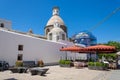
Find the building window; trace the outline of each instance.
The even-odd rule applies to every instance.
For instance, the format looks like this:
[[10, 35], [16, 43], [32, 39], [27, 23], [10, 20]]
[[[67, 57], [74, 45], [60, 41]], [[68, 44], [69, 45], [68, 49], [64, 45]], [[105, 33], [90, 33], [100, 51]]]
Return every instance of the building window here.
[[67, 32], [65, 26], [60, 26], [61, 29], [65, 32]]
[[59, 36], [57, 36], [57, 42], [59, 40]]
[[0, 27], [4, 28], [4, 24], [2, 23], [1, 22]]
[[46, 31], [46, 36], [48, 33], [49, 32], [51, 31], [48, 29]]
[[18, 51], [23, 51], [23, 45], [18, 45]]
[[52, 33], [50, 33], [49, 36], [49, 40], [52, 40]]
[[18, 54], [17, 60], [23, 60], [23, 54]]
[[65, 40], [65, 34], [62, 34], [62, 40]]

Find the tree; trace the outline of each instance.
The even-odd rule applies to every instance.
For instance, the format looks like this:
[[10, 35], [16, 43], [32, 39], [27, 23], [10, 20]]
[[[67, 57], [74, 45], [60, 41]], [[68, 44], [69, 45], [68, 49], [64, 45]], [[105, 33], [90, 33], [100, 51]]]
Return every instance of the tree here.
[[105, 45], [114, 46], [115, 46], [117, 51], [120, 51], [120, 42], [114, 41], [107, 41], [109, 42]]
[[[116, 51], [120, 51], [120, 42], [114, 41], [109, 41], [106, 43], [102, 43], [105, 45], [111, 46], [115, 46], [116, 47]], [[101, 59], [103, 55], [106, 59], [110, 59], [110, 58], [114, 60], [116, 59], [116, 54], [114, 53], [109, 54], [101, 53], [102, 54], [98, 54], [98, 57]], [[101, 43], [100, 42], [100, 44], [101, 44]]]

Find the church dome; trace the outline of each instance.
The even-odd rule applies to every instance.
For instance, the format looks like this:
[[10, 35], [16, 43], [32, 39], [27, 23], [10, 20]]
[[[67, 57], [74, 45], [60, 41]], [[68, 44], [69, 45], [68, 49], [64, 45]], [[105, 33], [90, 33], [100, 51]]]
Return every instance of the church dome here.
[[87, 31], [83, 31], [79, 33], [74, 35], [72, 38], [73, 41], [78, 44], [83, 44], [87, 46], [90, 46], [98, 44], [97, 43], [97, 39], [91, 32]]
[[[58, 7], [53, 7], [53, 10], [52, 10], [52, 17], [48, 21], [45, 28], [44, 28], [45, 29], [45, 36], [47, 36], [49, 32], [52, 30], [53, 31], [54, 30], [54, 31], [58, 31], [58, 32], [61, 31], [61, 32], [64, 31], [66, 34], [67, 35], [67, 27], [65, 26], [64, 22], [61, 17], [59, 16], [59, 8]], [[56, 29], [56, 30], [53, 29], [54, 28], [54, 24], [57, 21], [57, 23], [59, 23], [60, 26], [58, 27], [61, 28], [62, 30], [59, 29]], [[53, 30], [52, 29], [53, 29]]]
[[81, 32], [73, 36], [75, 37], [72, 38], [76, 39], [85, 38], [96, 39], [96, 38], [91, 32], [87, 31], [81, 31]]
[[54, 25], [55, 20], [57, 20], [60, 25], [64, 25], [64, 23], [62, 19], [61, 20], [60, 16], [56, 15], [53, 15], [48, 21], [46, 26], [53, 25]]
[[52, 33], [64, 33], [64, 32], [61, 28], [57, 27], [55, 27], [49, 32]]

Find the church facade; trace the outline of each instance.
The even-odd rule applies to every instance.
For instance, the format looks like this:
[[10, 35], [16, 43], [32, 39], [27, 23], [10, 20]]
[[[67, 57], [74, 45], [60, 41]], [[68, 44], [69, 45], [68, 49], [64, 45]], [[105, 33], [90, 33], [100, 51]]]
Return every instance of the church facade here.
[[[65, 47], [74, 45], [74, 43], [69, 41], [67, 35], [67, 28], [62, 19], [59, 15], [59, 9], [58, 7], [54, 7], [52, 11], [52, 16], [48, 21], [44, 29], [45, 33], [45, 35], [44, 36], [33, 34], [32, 30], [26, 33], [22, 32], [17, 32], [19, 31], [12, 30], [11, 26], [11, 22], [6, 20], [0, 19], [0, 60], [3, 60], [9, 62], [10, 66], [13, 66], [17, 60], [30, 61], [34, 61], [43, 60], [43, 61], [46, 65], [51, 64], [57, 64], [59, 62], [60, 58], [65, 59], [66, 55], [66, 52], [61, 52], [60, 49], [61, 47]], [[72, 52], [67, 52], [67, 56], [69, 57], [73, 57], [77, 55], [74, 54], [69, 54]], [[84, 57], [86, 56], [85, 54]]]

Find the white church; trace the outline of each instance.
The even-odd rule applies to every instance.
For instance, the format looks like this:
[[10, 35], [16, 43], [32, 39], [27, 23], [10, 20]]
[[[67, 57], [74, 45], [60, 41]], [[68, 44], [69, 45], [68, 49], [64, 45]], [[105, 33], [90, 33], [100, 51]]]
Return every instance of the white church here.
[[[12, 25], [11, 21], [7, 21], [7, 20], [0, 19], [0, 60], [3, 60], [9, 62], [10, 67], [11, 66], [15, 65], [15, 62], [18, 60], [29, 61], [33, 61], [44, 60], [42, 61], [46, 64], [57, 64], [61, 57], [64, 58], [66, 56], [65, 52], [60, 51], [61, 46], [62, 47], [65, 47], [74, 45], [74, 43], [69, 41], [67, 35], [67, 28], [64, 23], [64, 22], [59, 15], [59, 9], [58, 7], [54, 7], [53, 9], [52, 16], [48, 21], [44, 29], [45, 29], [45, 35], [43, 36], [34, 34], [31, 29], [30, 31], [26, 33], [17, 31], [12, 29], [11, 25]], [[73, 57], [76, 55], [69, 52], [66, 53], [68, 53], [67, 55]]]

